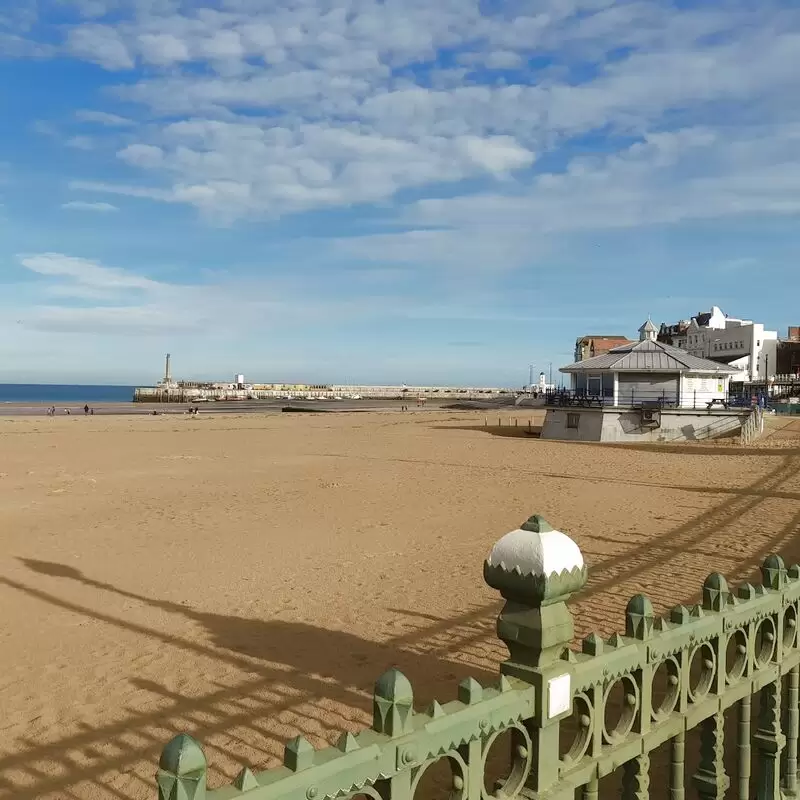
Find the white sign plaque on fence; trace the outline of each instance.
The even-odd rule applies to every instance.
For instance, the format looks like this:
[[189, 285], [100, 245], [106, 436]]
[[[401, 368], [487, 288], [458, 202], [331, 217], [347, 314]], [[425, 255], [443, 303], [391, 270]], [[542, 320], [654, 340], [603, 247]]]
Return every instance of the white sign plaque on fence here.
[[569, 672], [548, 680], [548, 718], [553, 718], [570, 710], [572, 705], [571, 690], [571, 677]]

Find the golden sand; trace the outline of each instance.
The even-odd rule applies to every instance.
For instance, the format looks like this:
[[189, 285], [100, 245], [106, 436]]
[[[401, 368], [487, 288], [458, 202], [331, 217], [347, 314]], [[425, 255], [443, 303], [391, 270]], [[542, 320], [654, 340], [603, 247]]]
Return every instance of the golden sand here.
[[[625, 449], [494, 435], [480, 428], [484, 415], [428, 412], [305, 416], [110, 417], [0, 420], [0, 528], [3, 537], [0, 690], [0, 796], [16, 798], [153, 798], [157, 754], [172, 734], [185, 729], [201, 738], [212, 766], [211, 785], [232, 780], [242, 763], [261, 769], [279, 762], [284, 740], [302, 732], [318, 747], [368, 723], [373, 680], [390, 665], [398, 665], [415, 684], [418, 703], [451, 699], [462, 677], [491, 680], [504, 653], [493, 636], [498, 597], [481, 582], [482, 561], [496, 538], [538, 512], [579, 542], [590, 569], [590, 585], [574, 604], [578, 633], [620, 629], [625, 602], [635, 591], [647, 591], [658, 609], [696, 597], [707, 572], [721, 570], [734, 582], [752, 577], [765, 554], [778, 550], [791, 560], [800, 556], [800, 449], [787, 439], [746, 452], [701, 447]], [[524, 428], [530, 413], [517, 414]]]

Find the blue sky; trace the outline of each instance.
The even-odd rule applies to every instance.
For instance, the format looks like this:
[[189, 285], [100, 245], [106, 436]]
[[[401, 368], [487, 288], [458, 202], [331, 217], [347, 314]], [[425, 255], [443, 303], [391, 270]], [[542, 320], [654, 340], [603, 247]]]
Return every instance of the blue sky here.
[[238, 372], [262, 381], [430, 382], [521, 386], [532, 363], [537, 371], [569, 362], [576, 336], [591, 333], [633, 334], [646, 317], [671, 322], [716, 304], [732, 315], [752, 318], [780, 331], [800, 321], [800, 9], [794, 1], [547, 0], [286, 0], [5, 0], [0, 18], [0, 382], [151, 382], [161, 376], [163, 353], [170, 351], [178, 378], [226, 378]]

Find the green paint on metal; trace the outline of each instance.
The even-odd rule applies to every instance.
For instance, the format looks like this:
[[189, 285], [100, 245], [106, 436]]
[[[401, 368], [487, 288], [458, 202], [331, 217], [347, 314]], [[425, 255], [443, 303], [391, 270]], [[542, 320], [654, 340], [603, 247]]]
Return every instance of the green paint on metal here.
[[[174, 738], [163, 750], [156, 778], [159, 800], [332, 800], [361, 796], [377, 800], [411, 800], [432, 763], [445, 757], [453, 769], [452, 798], [462, 800], [484, 799], [485, 768], [490, 749], [504, 731], [511, 734], [511, 773], [497, 787], [496, 797], [571, 800], [579, 789], [583, 800], [598, 800], [600, 779], [622, 766], [624, 800], [646, 800], [650, 792], [650, 753], [666, 741], [670, 744], [669, 799], [686, 800], [686, 733], [695, 727], [701, 730], [700, 764], [691, 779], [701, 800], [721, 800], [729, 790], [730, 778], [725, 771], [725, 748], [735, 748], [738, 797], [774, 800], [798, 796], [798, 750], [800, 746], [800, 651], [797, 628], [800, 599], [800, 568], [772, 554], [762, 562], [762, 585], [731, 588], [722, 574], [712, 573], [703, 581], [701, 605], [677, 605], [660, 617], [645, 594], [632, 597], [624, 611], [624, 632], [604, 638], [590, 633], [577, 651], [570, 648], [575, 627], [566, 601], [587, 584], [586, 566], [549, 575], [524, 574], [522, 569], [484, 565], [484, 578], [506, 601], [497, 621], [497, 634], [509, 650], [496, 683], [483, 686], [471, 677], [459, 683], [454, 702], [432, 702], [425, 712], [415, 712], [412, 683], [397, 669], [390, 669], [374, 685], [372, 727], [357, 734], [343, 733], [335, 746], [316, 751], [303, 736], [286, 744], [283, 766], [255, 774], [245, 767], [230, 786], [207, 790], [207, 763], [200, 744], [184, 733]], [[533, 516], [521, 527], [535, 537], [552, 529], [541, 517]], [[614, 710], [619, 721], [609, 730], [609, 703], [620, 688], [624, 707]], [[576, 719], [574, 741], [563, 743], [564, 723], [571, 714]], [[725, 742], [725, 715], [736, 715], [736, 737]], [[751, 736], [751, 709], [753, 696], [759, 699], [757, 728]], [[784, 679], [788, 682], [785, 710], [782, 703]]]
[[554, 530], [544, 518], [538, 515], [533, 515], [524, 523], [519, 527], [523, 530], [534, 532], [548, 532]]
[[207, 795], [207, 764], [205, 756], [199, 743], [186, 733], [177, 736], [168, 743], [162, 752], [156, 779], [158, 787], [159, 800], [204, 800]]

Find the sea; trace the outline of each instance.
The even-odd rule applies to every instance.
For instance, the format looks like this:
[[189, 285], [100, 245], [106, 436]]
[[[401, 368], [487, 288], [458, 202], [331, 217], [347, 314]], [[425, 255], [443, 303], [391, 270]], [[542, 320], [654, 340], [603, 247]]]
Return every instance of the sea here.
[[128, 386], [102, 385], [61, 385], [39, 384], [0, 384], [0, 404], [39, 403], [55, 405], [105, 403], [130, 403], [133, 397], [134, 387]]

